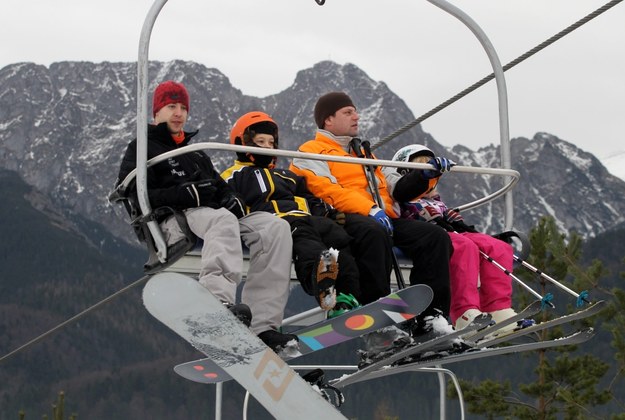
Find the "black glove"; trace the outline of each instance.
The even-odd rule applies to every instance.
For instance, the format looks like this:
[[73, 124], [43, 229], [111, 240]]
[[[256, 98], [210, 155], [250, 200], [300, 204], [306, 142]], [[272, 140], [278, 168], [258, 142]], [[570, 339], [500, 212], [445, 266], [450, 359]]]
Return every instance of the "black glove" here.
[[336, 223], [340, 225], [344, 225], [346, 221], [346, 214], [335, 209], [333, 209], [333, 211], [329, 213], [328, 217], [335, 221]]
[[209, 179], [207, 180], [203, 180], [181, 184], [179, 187], [179, 198], [181, 203], [187, 208], [205, 206], [207, 206], [214, 202], [214, 196], [217, 189], [214, 185], [214, 180]]
[[220, 206], [225, 208], [235, 215], [239, 219], [245, 216], [247, 213], [245, 204], [241, 198], [235, 194], [231, 194], [224, 197], [221, 202]]
[[468, 225], [463, 221], [455, 221], [451, 223], [451, 224], [456, 232], [457, 232], [464, 233], [462, 232], [478, 233], [474, 225]]

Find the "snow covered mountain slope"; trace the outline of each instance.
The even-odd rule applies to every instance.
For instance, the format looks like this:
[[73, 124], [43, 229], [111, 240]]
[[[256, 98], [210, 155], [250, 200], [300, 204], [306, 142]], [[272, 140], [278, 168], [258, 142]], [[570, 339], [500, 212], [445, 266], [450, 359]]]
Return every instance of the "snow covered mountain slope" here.
[[[123, 210], [110, 205], [106, 199], [116, 179], [119, 163], [127, 143], [136, 135], [136, 63], [120, 63], [58, 62], [47, 67], [30, 63], [18, 63], [0, 69], [0, 168], [16, 171], [29, 184], [48, 196], [66, 215], [79, 214], [108, 228], [114, 235], [132, 242], [134, 238]], [[201, 129], [196, 141], [227, 142], [230, 127], [242, 113], [255, 109], [261, 109], [271, 114], [280, 124], [280, 148], [292, 150], [315, 134], [312, 110], [317, 97], [331, 90], [344, 90], [352, 96], [360, 112], [361, 138], [375, 142], [415, 119], [402, 99], [393, 93], [384, 82], [373, 80], [362, 70], [351, 64], [340, 65], [326, 60], [299, 72], [291, 86], [282, 92], [263, 98], [244, 96], [221, 71], [191, 62], [150, 62], [150, 92], [159, 80], [173, 79], [184, 82], [191, 94], [191, 110], [188, 127]], [[542, 215], [554, 215], [562, 230], [574, 229], [585, 236], [593, 236], [625, 221], [625, 182], [613, 175], [592, 155], [553, 135], [540, 132], [531, 139], [519, 138], [512, 140], [513, 168], [522, 173], [522, 179], [514, 190], [515, 228], [529, 230]], [[449, 156], [460, 164], [499, 167], [499, 151], [496, 145], [474, 151], [462, 146], [441, 145], [418, 125], [375, 151], [380, 158], [390, 158], [398, 148], [411, 143], [426, 144], [438, 154]], [[483, 196], [499, 187], [501, 181], [492, 177], [457, 175], [451, 173], [441, 184], [440, 189], [449, 205], [459, 205]], [[499, 201], [465, 213], [468, 222], [490, 234], [502, 229], [503, 201]], [[218, 169], [224, 169], [235, 158], [232, 154], [221, 152], [211, 154]]]

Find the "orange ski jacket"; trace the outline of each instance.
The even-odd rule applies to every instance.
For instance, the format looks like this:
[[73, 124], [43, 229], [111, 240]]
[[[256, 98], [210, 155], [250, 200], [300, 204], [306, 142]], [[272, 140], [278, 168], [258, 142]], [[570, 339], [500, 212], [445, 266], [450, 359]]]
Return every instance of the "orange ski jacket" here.
[[[294, 158], [290, 168], [295, 173], [305, 178], [309, 190], [316, 196], [320, 198], [341, 212], [348, 213], [355, 213], [368, 216], [371, 209], [376, 204], [370, 191], [363, 165], [348, 163], [300, 159], [302, 158]], [[297, 151], [324, 155], [357, 157], [352, 153], [346, 152], [342, 145], [333, 138], [332, 134], [324, 130], [318, 130], [314, 140], [307, 141], [299, 147]], [[386, 214], [392, 218], [399, 218], [399, 206], [390, 195], [387, 181], [379, 166], [375, 170], [380, 196], [384, 202]]]

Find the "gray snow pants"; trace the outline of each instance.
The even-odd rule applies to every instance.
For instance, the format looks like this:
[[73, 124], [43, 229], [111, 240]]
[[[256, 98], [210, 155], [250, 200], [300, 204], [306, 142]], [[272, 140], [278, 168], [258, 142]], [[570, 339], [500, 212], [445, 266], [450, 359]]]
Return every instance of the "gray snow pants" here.
[[[251, 308], [253, 317], [251, 328], [254, 333], [258, 334], [269, 329], [278, 329], [282, 322], [289, 292], [292, 243], [289, 223], [267, 212], [253, 212], [237, 221], [236, 216], [224, 208], [216, 209], [205, 207], [184, 210], [189, 227], [194, 234], [203, 240], [199, 278], [200, 283], [209, 290], [220, 300], [235, 303], [236, 287], [241, 282], [243, 260], [241, 241], [250, 249], [249, 266], [242, 292], [241, 300]], [[172, 217], [161, 223], [166, 242], [172, 243], [180, 239], [183, 235], [176, 222]]]

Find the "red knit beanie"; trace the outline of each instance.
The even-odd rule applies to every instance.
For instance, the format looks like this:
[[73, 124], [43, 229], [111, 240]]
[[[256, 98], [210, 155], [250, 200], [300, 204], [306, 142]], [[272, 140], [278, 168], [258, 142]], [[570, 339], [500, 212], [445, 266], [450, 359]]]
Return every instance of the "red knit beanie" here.
[[153, 116], [155, 116], [158, 111], [165, 106], [170, 104], [181, 103], [190, 111], [189, 100], [189, 96], [185, 86], [181, 83], [169, 80], [158, 85], [154, 92], [153, 99]]
[[350, 97], [346, 94], [342, 92], [330, 92], [320, 97], [317, 102], [314, 109], [314, 118], [318, 128], [323, 129], [326, 118], [335, 114], [340, 109], [347, 106], [354, 106], [354, 105]]

